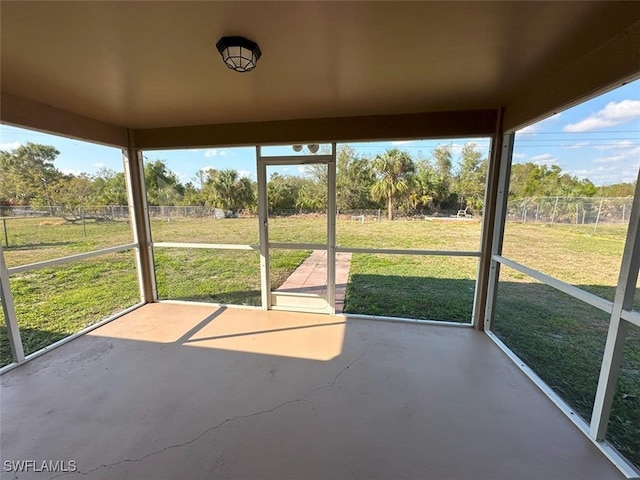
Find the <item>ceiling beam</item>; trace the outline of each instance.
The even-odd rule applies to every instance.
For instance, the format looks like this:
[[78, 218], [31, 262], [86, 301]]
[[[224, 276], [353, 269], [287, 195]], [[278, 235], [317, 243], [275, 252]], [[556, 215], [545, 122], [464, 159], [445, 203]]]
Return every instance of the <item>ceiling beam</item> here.
[[242, 146], [255, 145], [310, 143], [407, 139], [471, 137], [491, 136], [495, 129], [497, 110], [473, 110], [469, 111], [436, 112], [413, 114], [346, 117], [224, 124], [135, 130], [135, 140], [137, 148], [149, 150], [153, 149]]
[[87, 117], [2, 92], [0, 99], [0, 121], [5, 124], [73, 138], [126, 149], [128, 142], [128, 133], [126, 128], [110, 124]]
[[597, 48], [561, 69], [531, 90], [507, 104], [504, 123], [505, 131], [511, 132], [550, 116], [640, 77], [640, 21], [639, 21]]

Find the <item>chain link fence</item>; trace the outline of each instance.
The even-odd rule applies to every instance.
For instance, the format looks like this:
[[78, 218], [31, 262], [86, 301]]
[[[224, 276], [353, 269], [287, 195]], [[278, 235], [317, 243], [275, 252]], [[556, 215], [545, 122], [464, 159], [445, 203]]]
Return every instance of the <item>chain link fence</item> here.
[[514, 199], [509, 201], [507, 211], [507, 221], [526, 223], [588, 225], [609, 224], [624, 225], [628, 223], [632, 205], [633, 198], [629, 197], [532, 197], [521, 199]]
[[[591, 225], [596, 229], [598, 224], [615, 224], [624, 225], [628, 223], [633, 199], [629, 197], [620, 198], [610, 197], [533, 197], [521, 199], [513, 199], [508, 202], [507, 213], [507, 221], [525, 223]], [[14, 206], [2, 206], [0, 212], [0, 244], [6, 247], [19, 246], [33, 239], [35, 226], [45, 226], [72, 225], [79, 228], [78, 238], [87, 237], [87, 225], [102, 223], [129, 222], [129, 208], [125, 205], [107, 205], [105, 206], [82, 206], [71, 209], [60, 206], [42, 207]], [[151, 220], [164, 221], [198, 219], [219, 219], [232, 217], [243, 218], [256, 218], [256, 211], [231, 212], [208, 206], [149, 206], [149, 215]], [[397, 209], [394, 213], [394, 218], [398, 220], [420, 220], [438, 218], [476, 219], [480, 216], [470, 211], [448, 210], [433, 211], [429, 210], [408, 212]], [[361, 209], [337, 211], [339, 219], [363, 222], [384, 221], [387, 217], [387, 209]], [[324, 217], [327, 213], [296, 209], [272, 211], [269, 216], [294, 216], [302, 218], [315, 218]]]
[[90, 228], [99, 224], [126, 225], [129, 220], [129, 207], [125, 205], [108, 205], [92, 206], [88, 205], [71, 208], [60, 206], [3, 206], [0, 210], [0, 244], [5, 247], [23, 247], [27, 246], [38, 247], [45, 245], [53, 246], [76, 241], [83, 241], [90, 237], [100, 235], [100, 231], [94, 231]]
[[2, 205], [0, 208], [0, 217], [15, 218], [55, 217], [72, 222], [82, 220], [82, 218], [89, 219], [107, 220], [114, 219], [123, 219], [127, 220], [129, 216], [129, 207], [125, 205], [105, 205], [93, 206], [89, 205], [73, 207], [73, 208], [61, 206], [10, 206]]

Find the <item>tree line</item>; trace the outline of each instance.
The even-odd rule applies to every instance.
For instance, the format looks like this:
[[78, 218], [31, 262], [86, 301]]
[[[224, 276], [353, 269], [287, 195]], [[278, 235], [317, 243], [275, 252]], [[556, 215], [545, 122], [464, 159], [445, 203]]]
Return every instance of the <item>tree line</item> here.
[[[419, 154], [415, 157], [401, 149], [393, 148], [373, 157], [361, 155], [348, 145], [339, 146], [337, 153], [337, 175], [336, 180], [337, 206], [340, 211], [383, 209], [391, 220], [395, 212], [408, 214], [419, 211], [433, 213], [444, 210], [463, 210], [469, 208], [478, 213], [482, 212], [487, 162], [475, 142], [462, 146], [455, 164], [452, 145], [441, 145], [434, 149], [429, 157]], [[124, 173], [102, 168], [95, 175], [62, 173], [54, 164], [60, 152], [52, 146], [28, 143], [10, 151], [0, 151], [0, 205], [42, 207], [61, 206], [65, 215], [73, 219], [79, 218], [81, 207], [89, 205], [127, 205], [127, 196]], [[148, 204], [162, 206], [198, 205], [218, 208], [235, 213], [243, 210], [253, 212], [257, 210], [257, 183], [233, 169], [211, 169], [198, 171], [189, 182], [183, 183], [177, 174], [171, 171], [164, 160], [145, 161], [144, 170]], [[632, 196], [634, 191], [634, 184], [618, 184], [598, 188], [588, 179], [580, 180], [562, 171], [560, 167], [525, 163], [513, 165], [509, 196], [515, 199], [539, 196]], [[327, 174], [326, 165], [308, 165], [305, 172], [299, 175], [270, 174], [267, 188], [270, 212], [327, 210]]]

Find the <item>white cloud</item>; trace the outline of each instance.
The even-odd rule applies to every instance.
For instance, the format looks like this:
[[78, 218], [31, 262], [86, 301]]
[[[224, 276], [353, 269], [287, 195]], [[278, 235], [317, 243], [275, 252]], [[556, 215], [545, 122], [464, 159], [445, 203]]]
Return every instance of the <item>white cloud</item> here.
[[524, 135], [534, 135], [539, 131], [543, 130], [543, 127], [549, 123], [558, 121], [561, 117], [563, 113], [558, 113], [547, 118], [533, 124], [527, 126], [517, 131], [516, 135], [526, 134]]
[[579, 178], [588, 178], [596, 185], [606, 185], [624, 182], [629, 182], [634, 183], [637, 177], [640, 157], [640, 146], [635, 145], [627, 148], [622, 148], [612, 151], [610, 155], [597, 158], [590, 162], [593, 168], [585, 168], [587, 165], [582, 164], [580, 169], [570, 170], [566, 171], [571, 175], [575, 175]]
[[16, 141], [14, 142], [0, 143], [0, 150], [13, 150], [21, 146], [22, 144]]
[[298, 172], [303, 173], [303, 174], [307, 172], [307, 170], [306, 166], [302, 165], [301, 165], [297, 167]]
[[64, 174], [67, 175], [71, 175], [78, 176], [85, 172], [83, 172], [79, 170], [68, 168], [67, 168], [59, 170]]
[[530, 158], [533, 163], [540, 166], [545, 165], [558, 165], [558, 159], [552, 155], [548, 153], [543, 154], [537, 155]]
[[522, 153], [513, 153], [513, 159], [521, 160], [522, 159], [526, 158], [526, 154]]
[[461, 153], [462, 149], [464, 146], [464, 144], [454, 143], [452, 143], [448, 146], [450, 146], [452, 155], [458, 155]]
[[595, 164], [605, 164], [618, 162], [624, 159], [624, 155], [614, 155], [612, 156], [604, 157], [600, 157], [593, 160], [594, 165]]
[[283, 170], [283, 172], [287, 172], [291, 170], [290, 169], [289, 167], [284, 167]]
[[105, 167], [105, 164], [101, 162], [97, 162], [99, 163], [94, 163], [93, 166], [97, 168], [101, 168]]
[[595, 146], [596, 150], [606, 150], [626, 148], [630, 148], [637, 145], [634, 141], [628, 140], [622, 140], [615, 142], [609, 142], [608, 144]]
[[635, 183], [638, 172], [638, 166], [618, 163], [614, 163], [606, 166], [602, 165], [593, 169], [589, 169], [567, 170], [567, 173], [580, 179], [589, 178], [596, 186], [607, 185], [624, 182]]
[[208, 165], [203, 167], [199, 170], [202, 172], [206, 172], [210, 170], [215, 170], [215, 167], [211, 166], [212, 165]]
[[577, 142], [577, 143], [567, 146], [563, 147], [565, 148], [572, 149], [577, 149], [589, 146], [590, 144], [590, 142]]
[[457, 143], [453, 142], [449, 143], [440, 143], [439, 146], [445, 146], [449, 148], [453, 156], [460, 155], [464, 146], [471, 144], [474, 144], [476, 147], [476, 149], [486, 155], [488, 154], [489, 145], [488, 142], [474, 141], [463, 143]]
[[217, 149], [213, 148], [215, 149], [208, 149], [204, 151], [204, 155], [207, 159], [208, 158], [219, 156], [226, 156], [227, 154], [228, 153], [226, 149]]
[[240, 177], [245, 177], [250, 178], [251, 176], [251, 172], [248, 170], [239, 170], [238, 173]]
[[539, 124], [538, 123], [534, 123], [517, 131], [517, 135], [524, 134], [532, 134], [540, 130]]
[[585, 132], [614, 126], [631, 121], [640, 117], [640, 100], [627, 100], [619, 102], [610, 102], [601, 110], [578, 122], [566, 125], [563, 130], [566, 132]]
[[627, 149], [623, 150], [616, 154], [604, 157], [600, 157], [593, 160], [593, 163], [598, 164], [607, 164], [619, 162], [626, 162], [630, 164], [637, 165], [640, 158], [640, 145], [632, 149]]
[[404, 140], [402, 141], [391, 141], [392, 145], [396, 145], [395, 146], [408, 144], [415, 143], [415, 141], [413, 140]]

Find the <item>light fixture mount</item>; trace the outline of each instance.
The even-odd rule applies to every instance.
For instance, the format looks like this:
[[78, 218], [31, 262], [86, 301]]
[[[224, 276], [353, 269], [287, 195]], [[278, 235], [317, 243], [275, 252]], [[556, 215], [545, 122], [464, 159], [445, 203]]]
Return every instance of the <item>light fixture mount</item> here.
[[235, 71], [242, 72], [248, 72], [254, 69], [258, 60], [261, 56], [261, 51], [258, 45], [254, 42], [243, 37], [237, 36], [222, 37], [217, 43], [216, 47], [221, 55], [223, 60], [227, 67]]

